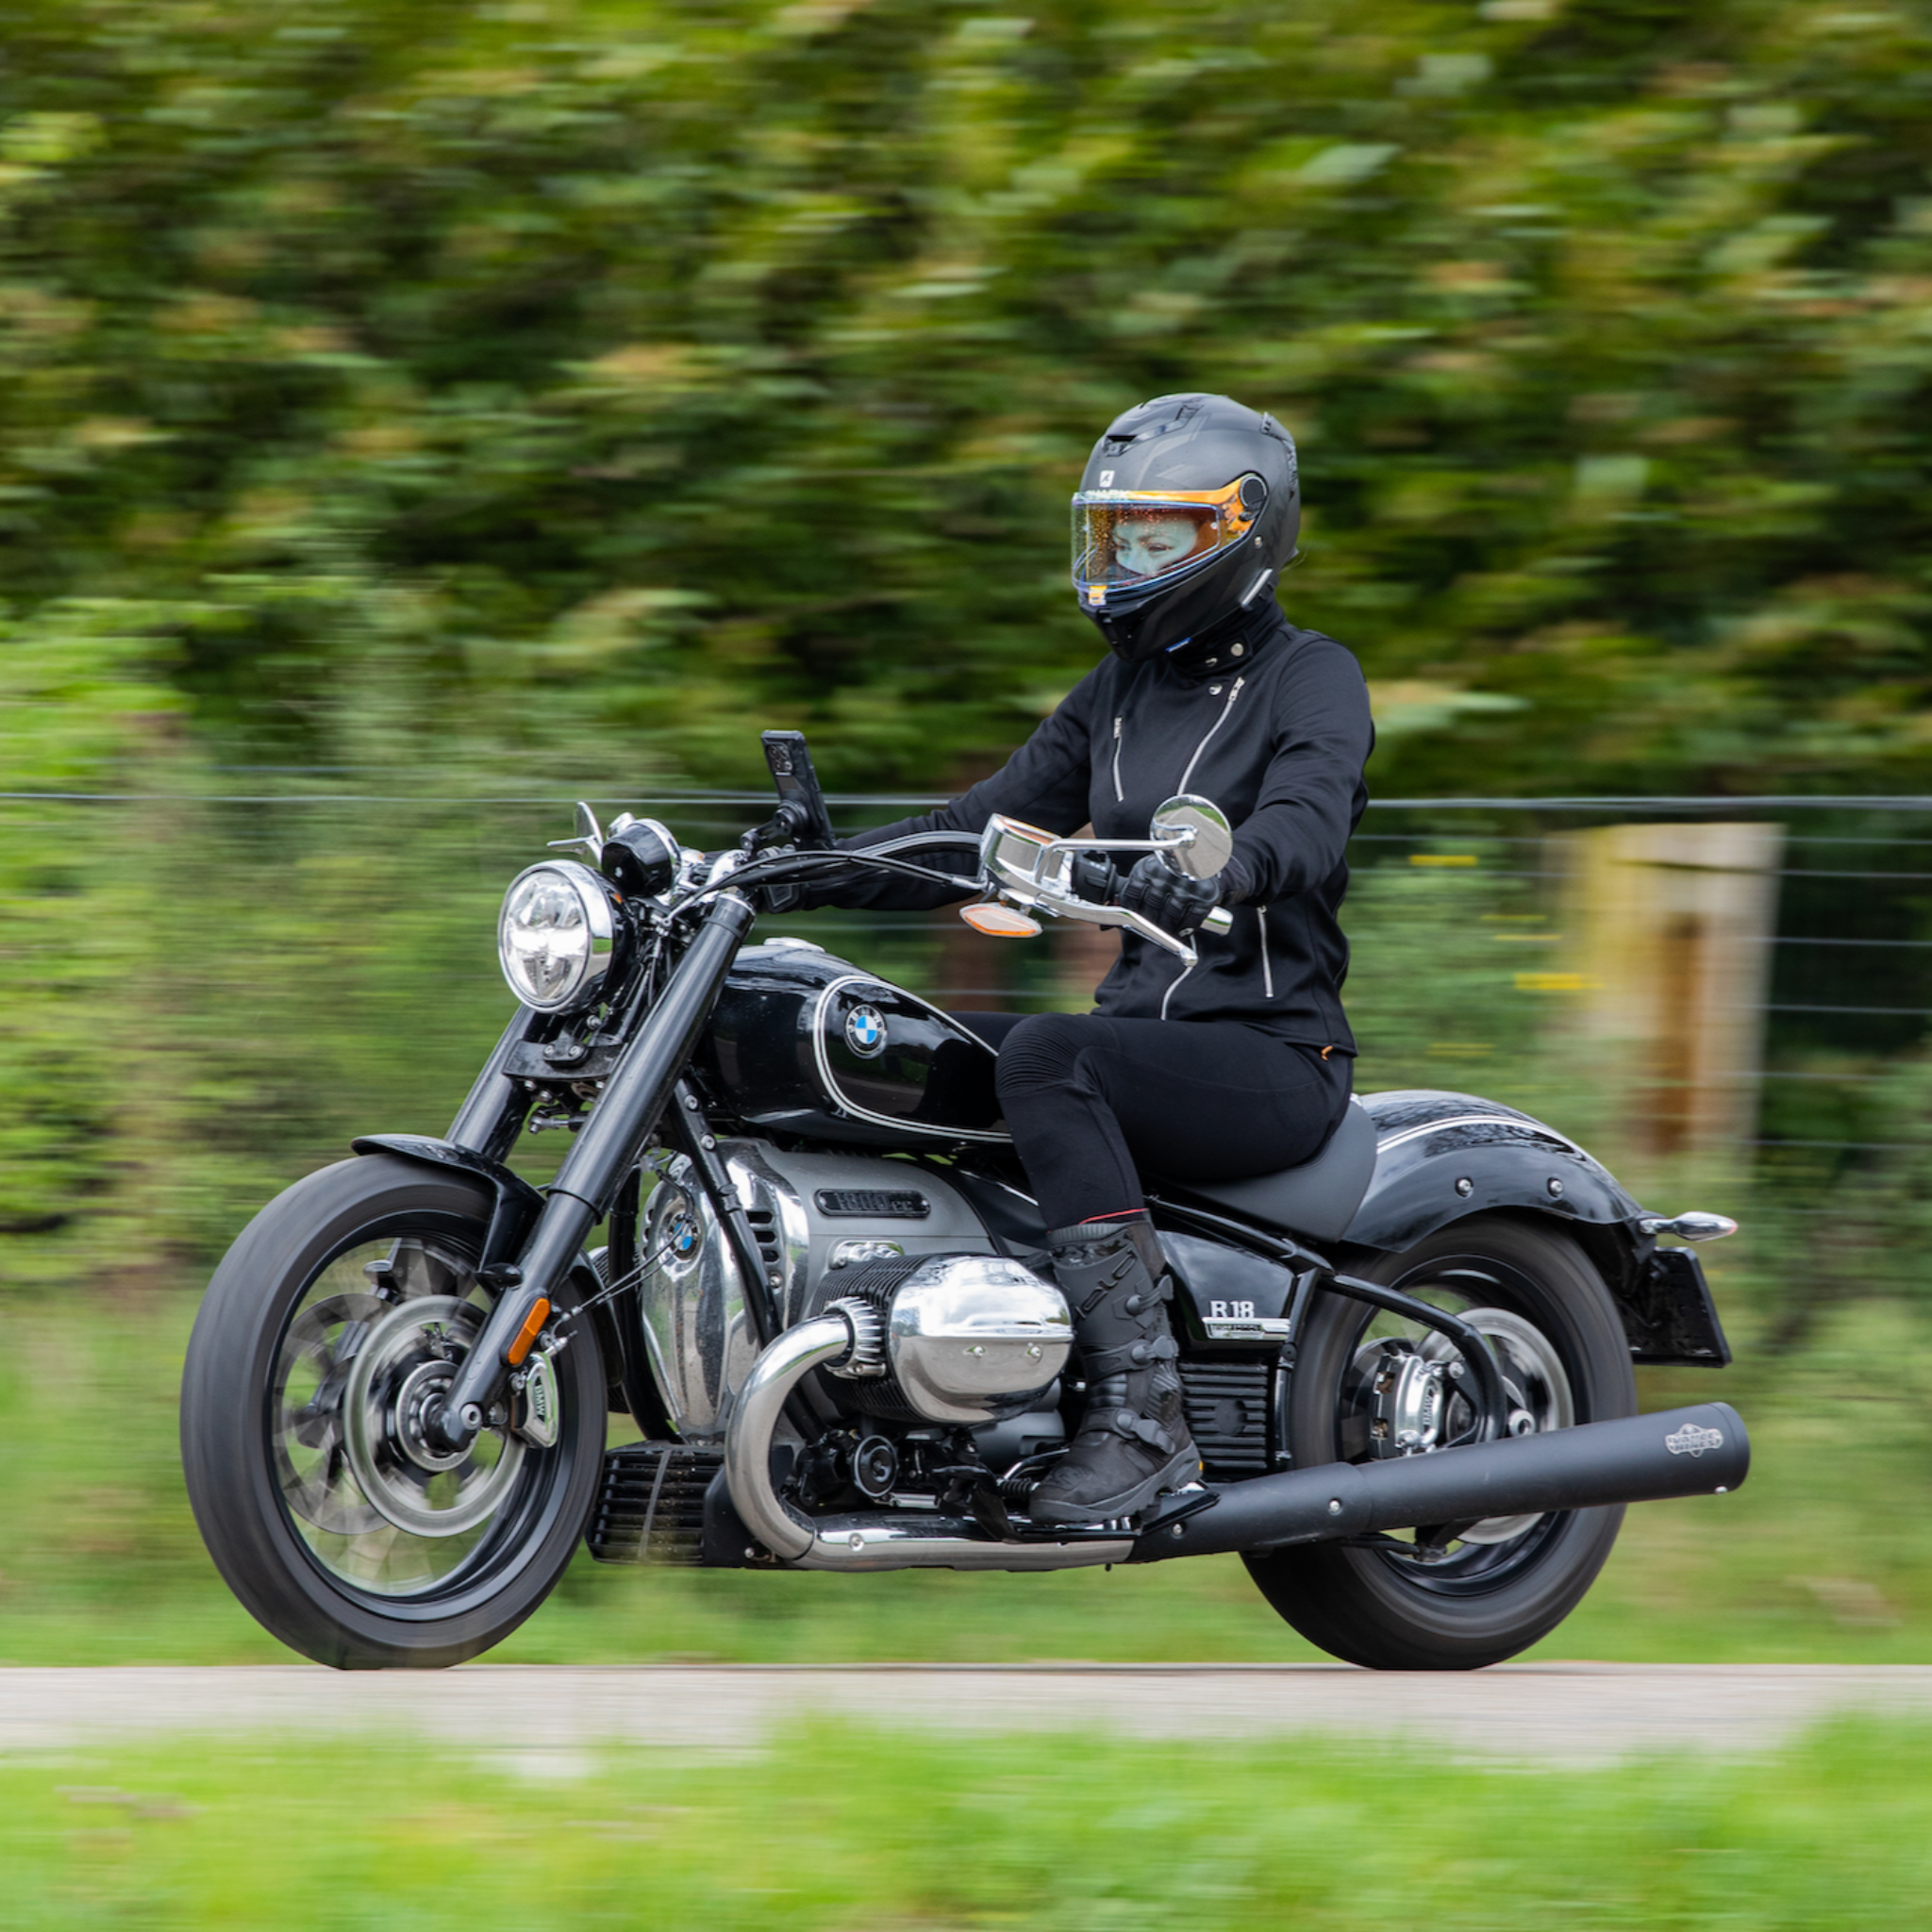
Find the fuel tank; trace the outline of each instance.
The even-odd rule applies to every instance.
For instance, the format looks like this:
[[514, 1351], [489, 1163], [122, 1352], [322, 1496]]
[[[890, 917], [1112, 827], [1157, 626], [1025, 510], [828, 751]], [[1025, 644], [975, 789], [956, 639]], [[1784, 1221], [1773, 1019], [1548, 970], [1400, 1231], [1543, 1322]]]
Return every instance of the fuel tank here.
[[899, 1148], [1009, 1141], [993, 1088], [994, 1053], [982, 1041], [926, 1002], [808, 942], [779, 939], [742, 950], [727, 980], [698, 1060], [721, 1111], [751, 1128], [843, 1143]]

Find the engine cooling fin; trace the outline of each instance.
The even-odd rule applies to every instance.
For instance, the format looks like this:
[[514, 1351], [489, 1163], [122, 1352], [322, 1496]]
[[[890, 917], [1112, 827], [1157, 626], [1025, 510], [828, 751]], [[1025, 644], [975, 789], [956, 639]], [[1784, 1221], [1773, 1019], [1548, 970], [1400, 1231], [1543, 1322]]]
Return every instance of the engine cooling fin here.
[[1268, 1421], [1274, 1364], [1184, 1360], [1179, 1365], [1187, 1419], [1208, 1481], [1227, 1482], [1267, 1474], [1271, 1468]]
[[[808, 1307], [808, 1317], [816, 1317], [834, 1302], [847, 1299], [865, 1302], [877, 1310], [883, 1323], [890, 1310], [893, 1291], [919, 1268], [938, 1257], [918, 1255], [877, 1257], [848, 1269], [828, 1271], [814, 1288]], [[888, 1374], [874, 1379], [855, 1380], [841, 1378], [823, 1387], [838, 1407], [856, 1410], [880, 1420], [917, 1424], [926, 1420], [905, 1397], [892, 1377]]]
[[592, 1557], [601, 1562], [681, 1567], [702, 1567], [705, 1497], [724, 1460], [722, 1451], [675, 1443], [643, 1442], [625, 1445], [606, 1453], [600, 1494], [585, 1540]]

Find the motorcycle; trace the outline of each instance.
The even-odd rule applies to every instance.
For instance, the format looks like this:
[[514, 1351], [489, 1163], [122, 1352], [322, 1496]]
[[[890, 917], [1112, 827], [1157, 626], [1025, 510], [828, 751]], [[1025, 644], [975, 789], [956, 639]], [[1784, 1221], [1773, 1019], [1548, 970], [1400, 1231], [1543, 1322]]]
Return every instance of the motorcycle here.
[[[1695, 1253], [1678, 1245], [1733, 1231], [1722, 1215], [1650, 1213], [1579, 1145], [1528, 1114], [1465, 1093], [1409, 1089], [1357, 1097], [1319, 1156], [1288, 1173], [1212, 1183], [1143, 1176], [1173, 1278], [1180, 1374], [1202, 1474], [1132, 1518], [1081, 1526], [1032, 1524], [1027, 1498], [1069, 1443], [1089, 1391], [1039, 1214], [997, 1109], [991, 1047], [930, 1003], [799, 937], [751, 938], [756, 922], [829, 877], [877, 869], [979, 891], [962, 914], [981, 930], [1029, 935], [1048, 917], [1121, 927], [1192, 964], [1195, 944], [1113, 903], [1115, 858], [1145, 851], [1199, 878], [1225, 865], [1231, 831], [1211, 800], [1176, 797], [1132, 843], [1057, 838], [1015, 821], [841, 850], [800, 735], [765, 734], [778, 808], [734, 850], [708, 857], [628, 813], [606, 829], [580, 805], [577, 837], [512, 880], [499, 917], [499, 958], [520, 1004], [445, 1137], [375, 1134], [262, 1208], [216, 1270], [185, 1363], [180, 1434], [188, 1488], [206, 1545], [239, 1600], [284, 1643], [338, 1668], [452, 1665], [495, 1645], [541, 1605], [582, 1541], [602, 1562], [870, 1573], [917, 1567], [1037, 1572], [1238, 1553], [1270, 1606], [1335, 1657], [1379, 1668], [1472, 1668], [1508, 1657], [1549, 1633], [1589, 1590], [1632, 1502], [1736, 1489], [1749, 1466], [1743, 1424], [1720, 1402], [1638, 1416], [1633, 1363], [1723, 1365], [1730, 1355]], [[542, 1191], [506, 1164], [522, 1133], [573, 1137]], [[643, 1438], [605, 1453], [609, 1412], [628, 1413]]]

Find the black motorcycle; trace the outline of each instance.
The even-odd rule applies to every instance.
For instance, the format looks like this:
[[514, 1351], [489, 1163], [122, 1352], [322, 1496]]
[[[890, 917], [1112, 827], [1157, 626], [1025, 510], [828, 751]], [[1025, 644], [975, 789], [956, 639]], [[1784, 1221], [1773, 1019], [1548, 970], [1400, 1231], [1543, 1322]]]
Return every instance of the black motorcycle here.
[[[376, 1135], [270, 1203], [214, 1274], [187, 1354], [181, 1427], [188, 1488], [206, 1543], [237, 1597], [282, 1641], [337, 1667], [450, 1665], [489, 1649], [541, 1605], [583, 1538], [602, 1561], [872, 1572], [911, 1567], [1041, 1571], [1239, 1552], [1270, 1605], [1324, 1650], [1378, 1668], [1470, 1668], [1507, 1657], [1548, 1633], [1580, 1599], [1607, 1556], [1627, 1502], [1735, 1489], [1749, 1465], [1743, 1426], [1722, 1403], [1637, 1417], [1633, 1362], [1722, 1365], [1729, 1355], [1695, 1255], [1657, 1241], [1729, 1233], [1724, 1217], [1647, 1213], [1578, 1145], [1524, 1113], [1465, 1094], [1415, 1089], [1358, 1099], [1320, 1156], [1291, 1172], [1211, 1185], [1144, 1179], [1174, 1276], [1185, 1402], [1204, 1474], [1131, 1519], [1073, 1527], [1033, 1525], [1027, 1498], [1070, 1441], [1088, 1391], [1038, 1213], [998, 1113], [988, 1046], [932, 1005], [799, 938], [747, 943], [758, 916], [857, 866], [979, 886], [963, 916], [985, 931], [1037, 932], [1041, 915], [1122, 926], [1193, 963], [1193, 946], [1110, 901], [1113, 858], [1145, 850], [1201, 878], [1226, 863], [1229, 827], [1208, 800], [1171, 800], [1137, 845], [1065, 840], [1002, 819], [976, 840], [928, 834], [840, 852], [801, 737], [765, 736], [781, 802], [772, 819], [722, 857], [687, 850], [656, 821], [578, 819], [588, 860], [548, 858], [511, 883], [498, 924], [503, 969], [521, 1004], [445, 1138]], [[505, 1163], [525, 1129], [575, 1137], [541, 1192]], [[646, 1439], [605, 1454], [605, 1415], [627, 1410]]]

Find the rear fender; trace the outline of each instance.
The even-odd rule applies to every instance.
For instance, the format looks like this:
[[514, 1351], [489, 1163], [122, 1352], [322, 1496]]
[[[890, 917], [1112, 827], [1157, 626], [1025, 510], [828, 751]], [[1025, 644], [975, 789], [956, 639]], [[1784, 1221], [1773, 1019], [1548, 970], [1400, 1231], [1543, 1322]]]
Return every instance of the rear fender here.
[[1343, 1240], [1349, 1248], [1400, 1254], [1440, 1229], [1480, 1213], [1511, 1212], [1564, 1223], [1603, 1275], [1618, 1306], [1634, 1361], [1653, 1365], [1724, 1366], [1732, 1358], [1697, 1257], [1687, 1249], [1660, 1249], [1640, 1224], [1646, 1213], [1604, 1167], [1576, 1143], [1534, 1117], [1476, 1096], [1431, 1090], [1399, 1090], [1365, 1096], [1361, 1103], [1377, 1127], [1377, 1156], [1369, 1189]]
[[1377, 1151], [1370, 1186], [1343, 1238], [1348, 1244], [1389, 1252], [1404, 1251], [1444, 1225], [1480, 1212], [1526, 1209], [1597, 1227], [1631, 1226], [1643, 1211], [1603, 1166], [1574, 1141], [1528, 1114], [1475, 1096], [1430, 1090], [1399, 1090], [1363, 1096], [1361, 1103], [1376, 1128]]

